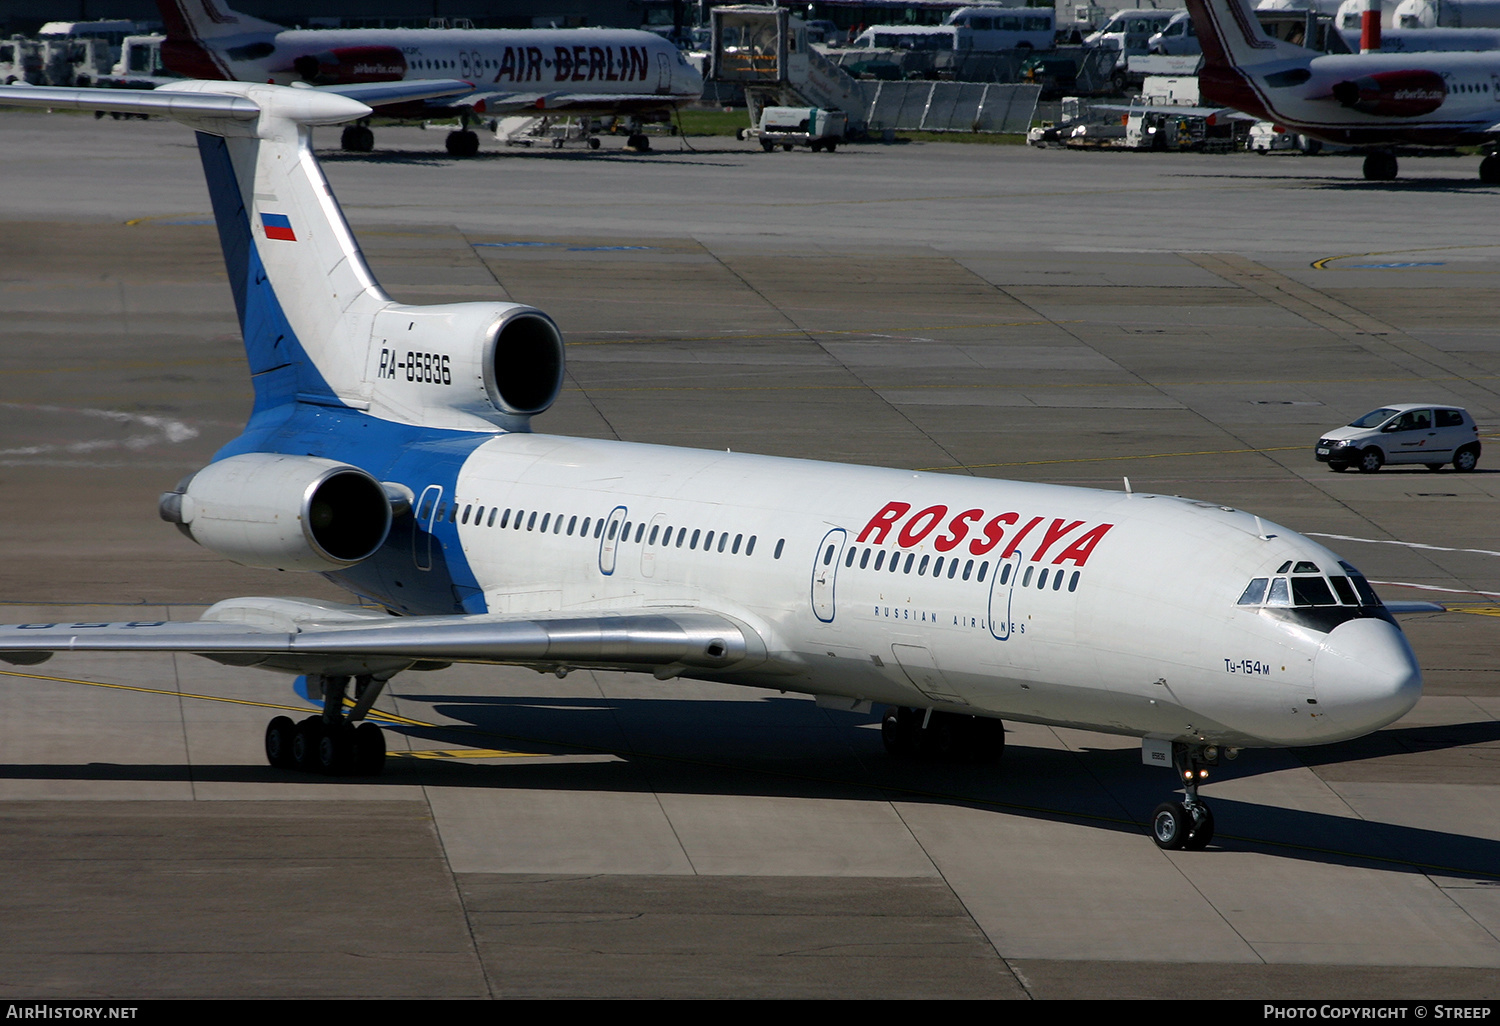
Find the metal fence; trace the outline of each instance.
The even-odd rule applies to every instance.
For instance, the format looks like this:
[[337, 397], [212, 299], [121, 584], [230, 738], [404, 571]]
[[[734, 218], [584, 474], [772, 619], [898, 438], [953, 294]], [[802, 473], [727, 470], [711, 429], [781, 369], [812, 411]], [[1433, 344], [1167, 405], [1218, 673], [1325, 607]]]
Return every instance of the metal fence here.
[[1040, 86], [1029, 84], [997, 84], [913, 81], [866, 83], [875, 86], [868, 107], [863, 113], [866, 131], [898, 130], [948, 132], [1025, 133], [1030, 127], [1040, 92]]

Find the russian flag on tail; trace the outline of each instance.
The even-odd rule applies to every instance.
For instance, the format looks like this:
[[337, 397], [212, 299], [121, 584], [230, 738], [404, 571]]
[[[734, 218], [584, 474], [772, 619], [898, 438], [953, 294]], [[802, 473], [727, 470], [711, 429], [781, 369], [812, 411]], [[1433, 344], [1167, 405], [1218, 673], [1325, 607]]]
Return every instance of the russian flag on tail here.
[[269, 239], [293, 242], [297, 241], [289, 219], [286, 215], [262, 212], [260, 216], [265, 235]]

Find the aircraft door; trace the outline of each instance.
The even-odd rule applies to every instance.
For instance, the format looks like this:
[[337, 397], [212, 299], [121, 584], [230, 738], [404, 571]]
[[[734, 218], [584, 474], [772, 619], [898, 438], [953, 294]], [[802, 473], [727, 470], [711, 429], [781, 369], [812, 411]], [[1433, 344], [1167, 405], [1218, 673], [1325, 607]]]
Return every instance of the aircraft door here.
[[847, 540], [847, 532], [839, 527], [827, 533], [816, 550], [812, 576], [811, 597], [813, 610], [818, 620], [827, 624], [834, 620], [836, 610], [835, 599], [835, 587], [837, 574]]
[[666, 518], [666, 514], [659, 513], [651, 519], [647, 527], [641, 554], [641, 572], [643, 577], [648, 578], [654, 577], [658, 547], [665, 548], [671, 533], [671, 528], [667, 528], [667, 535], [664, 539], [658, 537]]
[[1001, 641], [1009, 640], [1014, 626], [1012, 615], [1013, 594], [1021, 571], [1022, 556], [1017, 551], [1010, 559], [997, 563], [991, 581], [988, 617], [989, 628], [993, 637]]
[[656, 89], [656, 94], [669, 94], [671, 90], [672, 71], [668, 56], [662, 53], [656, 53], [657, 76]]
[[601, 535], [601, 544], [599, 554], [599, 569], [602, 574], [608, 576], [614, 573], [616, 563], [617, 545], [622, 539], [617, 537], [621, 531], [623, 522], [628, 512], [626, 506], [617, 506], [611, 511]]
[[462, 76], [466, 79], [473, 79], [472, 69], [473, 65], [471, 59], [471, 54], [468, 52], [460, 52], [460, 65]]
[[414, 564], [418, 570], [430, 571], [432, 564], [433, 531], [441, 498], [444, 490], [441, 485], [429, 485], [423, 491], [414, 509], [414, 526], [412, 540]]
[[959, 704], [969, 704], [957, 692], [942, 673], [929, 649], [921, 645], [892, 643], [891, 650], [899, 666], [914, 686], [926, 696], [938, 701]]

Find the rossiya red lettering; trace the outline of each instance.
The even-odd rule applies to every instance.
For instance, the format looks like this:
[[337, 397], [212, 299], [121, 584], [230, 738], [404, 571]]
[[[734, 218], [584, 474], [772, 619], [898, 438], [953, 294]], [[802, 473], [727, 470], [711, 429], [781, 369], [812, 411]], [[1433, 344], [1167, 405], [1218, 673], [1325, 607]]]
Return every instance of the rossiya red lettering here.
[[1002, 561], [1019, 552], [1032, 563], [1051, 561], [1052, 566], [1070, 562], [1081, 568], [1114, 524], [1088, 525], [1085, 520], [1037, 515], [1022, 520], [1022, 515], [1014, 511], [1001, 512], [984, 521], [987, 512], [978, 508], [965, 509], [950, 516], [950, 507], [943, 504], [930, 505], [914, 512], [911, 502], [892, 500], [875, 513], [861, 530], [855, 542], [880, 545], [892, 542], [903, 548], [914, 548], [931, 537], [934, 550], [942, 554], [958, 548], [967, 540], [967, 552], [981, 557], [1004, 545], [997, 555]]

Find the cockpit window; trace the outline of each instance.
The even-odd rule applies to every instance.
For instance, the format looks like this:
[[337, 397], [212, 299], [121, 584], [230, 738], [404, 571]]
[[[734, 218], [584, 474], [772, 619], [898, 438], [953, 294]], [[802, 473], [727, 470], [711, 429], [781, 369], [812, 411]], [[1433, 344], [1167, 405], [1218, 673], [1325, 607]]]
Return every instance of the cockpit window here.
[[1381, 602], [1364, 576], [1347, 562], [1340, 561], [1340, 566], [1348, 573], [1350, 581], [1358, 594], [1361, 605], [1380, 606]]
[[1335, 575], [1330, 577], [1329, 579], [1338, 595], [1341, 603], [1349, 605], [1356, 605], [1360, 603], [1347, 577]]
[[1327, 582], [1320, 576], [1300, 576], [1291, 578], [1293, 604], [1297, 606], [1318, 606], [1338, 604]]
[[1390, 616], [1364, 577], [1350, 565], [1341, 561], [1339, 565], [1346, 574], [1323, 575], [1315, 563], [1308, 561], [1286, 561], [1278, 568], [1277, 576], [1251, 579], [1236, 603], [1239, 607], [1260, 607], [1260, 614], [1325, 633], [1347, 620], [1366, 617], [1390, 620]]

